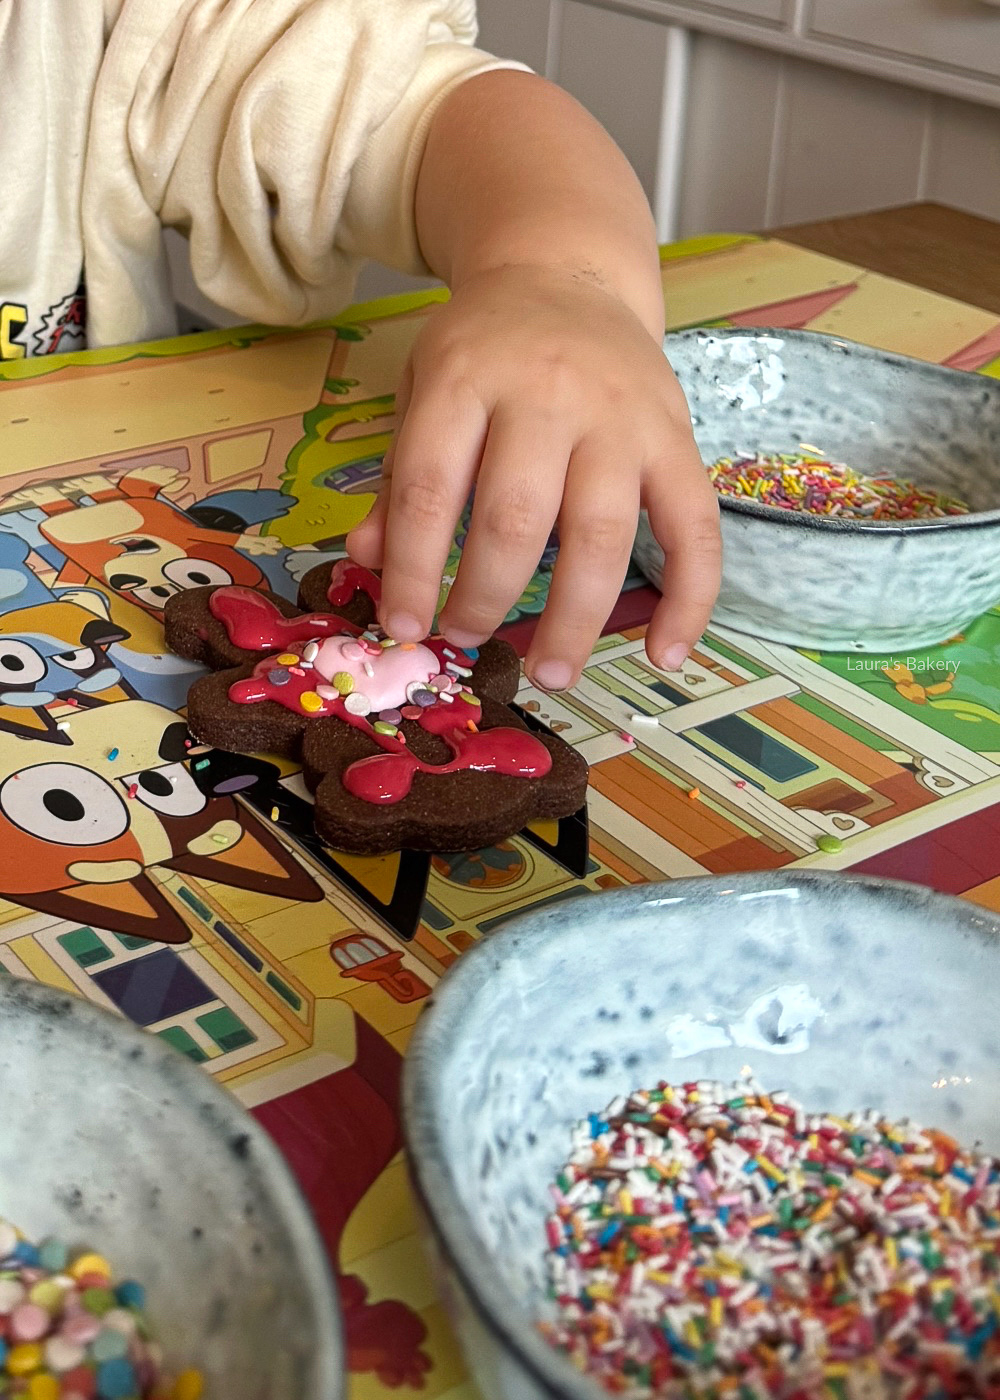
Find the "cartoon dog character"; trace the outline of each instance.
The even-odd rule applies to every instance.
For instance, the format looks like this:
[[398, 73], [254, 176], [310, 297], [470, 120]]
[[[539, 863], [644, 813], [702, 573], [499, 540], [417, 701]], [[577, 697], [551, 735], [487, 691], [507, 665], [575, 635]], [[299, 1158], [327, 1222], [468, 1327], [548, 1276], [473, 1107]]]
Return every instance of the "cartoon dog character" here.
[[187, 728], [172, 712], [142, 700], [126, 700], [116, 705], [80, 710], [68, 722], [65, 747], [55, 751], [48, 742], [0, 733], [0, 895], [18, 904], [62, 918], [167, 943], [188, 942], [192, 935], [186, 921], [147, 872], [153, 866], [234, 887], [296, 900], [317, 901], [323, 897], [319, 886], [281, 843], [234, 799], [233, 792], [256, 781], [267, 765], [253, 765], [235, 778], [231, 761], [214, 773], [211, 762], [192, 772], [185, 763]]
[[[25, 537], [37, 533], [47, 558], [61, 557], [57, 586], [97, 582], [159, 617], [168, 598], [192, 587], [236, 583], [251, 587], [270, 586], [280, 592], [294, 593], [295, 577], [323, 557], [314, 551], [291, 551], [274, 536], [247, 533], [244, 526], [285, 514], [294, 501], [276, 490], [234, 491], [210, 498], [184, 509], [160, 494], [180, 481], [180, 474], [173, 467], [147, 466], [130, 471], [111, 487], [103, 478], [85, 478], [80, 482], [29, 489], [19, 494], [18, 503], [26, 507]], [[71, 487], [77, 491], [76, 497], [64, 493]]]
[[0, 535], [0, 729], [23, 735], [47, 736], [52, 742], [67, 742], [49, 708], [69, 699], [73, 704], [90, 705], [128, 698], [131, 692], [121, 684], [120, 671], [108, 656], [109, 647], [128, 639], [129, 633], [110, 619], [107, 597], [95, 590], [73, 590], [54, 595], [27, 565], [28, 543], [10, 535]]

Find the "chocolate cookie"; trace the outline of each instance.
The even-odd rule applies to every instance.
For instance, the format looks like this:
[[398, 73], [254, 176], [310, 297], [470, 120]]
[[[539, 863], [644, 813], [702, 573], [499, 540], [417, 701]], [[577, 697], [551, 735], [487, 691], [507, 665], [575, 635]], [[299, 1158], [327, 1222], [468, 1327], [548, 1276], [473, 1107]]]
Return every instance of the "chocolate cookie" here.
[[306, 782], [315, 795], [316, 832], [335, 850], [372, 854], [406, 847], [432, 851], [468, 850], [491, 845], [538, 819], [571, 816], [585, 801], [588, 765], [568, 744], [548, 733], [532, 733], [509, 707], [518, 687], [519, 665], [512, 647], [495, 639], [468, 653], [435, 636], [420, 644], [396, 644], [383, 635], [375, 623], [380, 584], [377, 576], [345, 559], [313, 569], [301, 581], [298, 607], [271, 593], [240, 586], [203, 587], [184, 591], [169, 598], [165, 611], [166, 641], [177, 654], [205, 663], [214, 673], [194, 683], [188, 698], [188, 727], [201, 741], [238, 753], [267, 751], [301, 756]]

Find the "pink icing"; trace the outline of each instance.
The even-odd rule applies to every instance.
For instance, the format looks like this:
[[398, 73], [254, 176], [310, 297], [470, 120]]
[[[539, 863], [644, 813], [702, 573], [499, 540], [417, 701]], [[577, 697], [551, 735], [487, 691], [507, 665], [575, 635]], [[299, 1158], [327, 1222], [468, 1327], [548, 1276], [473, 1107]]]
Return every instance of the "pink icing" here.
[[[322, 643], [313, 663], [315, 671], [322, 680], [329, 683], [338, 672], [350, 674], [355, 688], [367, 697], [373, 711], [398, 708], [407, 702], [407, 688], [414, 684], [424, 684], [438, 674], [440, 663], [433, 651], [420, 643], [411, 647], [392, 646], [381, 649], [377, 647], [366, 653], [356, 641], [340, 638], [329, 638]], [[366, 661], [373, 674], [369, 676], [365, 669]]]

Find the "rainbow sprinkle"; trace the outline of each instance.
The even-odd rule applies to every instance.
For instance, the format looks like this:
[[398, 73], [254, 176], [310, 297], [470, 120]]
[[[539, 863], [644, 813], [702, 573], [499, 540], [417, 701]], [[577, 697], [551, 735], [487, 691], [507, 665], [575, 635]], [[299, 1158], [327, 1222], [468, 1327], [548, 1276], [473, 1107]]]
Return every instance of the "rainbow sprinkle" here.
[[716, 491], [724, 497], [748, 500], [777, 509], [823, 515], [877, 520], [910, 521], [970, 513], [968, 506], [957, 500], [888, 476], [866, 477], [845, 465], [812, 455], [759, 453], [719, 459], [707, 469]]
[[866, 1112], [842, 1116], [808, 1114], [784, 1092], [766, 1093], [751, 1081], [730, 1086], [700, 1081], [623, 1096], [575, 1129], [572, 1156], [550, 1189], [555, 1208], [546, 1221], [550, 1289], [557, 1316], [541, 1328], [550, 1341], [612, 1393], [636, 1400], [673, 1396], [743, 1400], [853, 1400], [889, 1394], [902, 1400], [1000, 1396], [1000, 1176], [996, 1159], [962, 1149], [943, 1133]]

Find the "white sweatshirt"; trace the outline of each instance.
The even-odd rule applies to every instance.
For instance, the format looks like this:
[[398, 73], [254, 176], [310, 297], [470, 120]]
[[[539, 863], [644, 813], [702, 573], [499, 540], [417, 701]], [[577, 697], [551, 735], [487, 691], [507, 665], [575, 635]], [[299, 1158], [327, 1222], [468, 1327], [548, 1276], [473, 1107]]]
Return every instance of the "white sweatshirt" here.
[[349, 300], [360, 263], [371, 257], [404, 271], [427, 274], [417, 243], [414, 215], [416, 177], [427, 131], [438, 104], [459, 81], [494, 67], [518, 67], [475, 50], [475, 0], [0, 0], [0, 192], [0, 359], [170, 335], [177, 328], [160, 232], [167, 225], [188, 233], [195, 281], [208, 297], [250, 321], [294, 325], [334, 314]]

